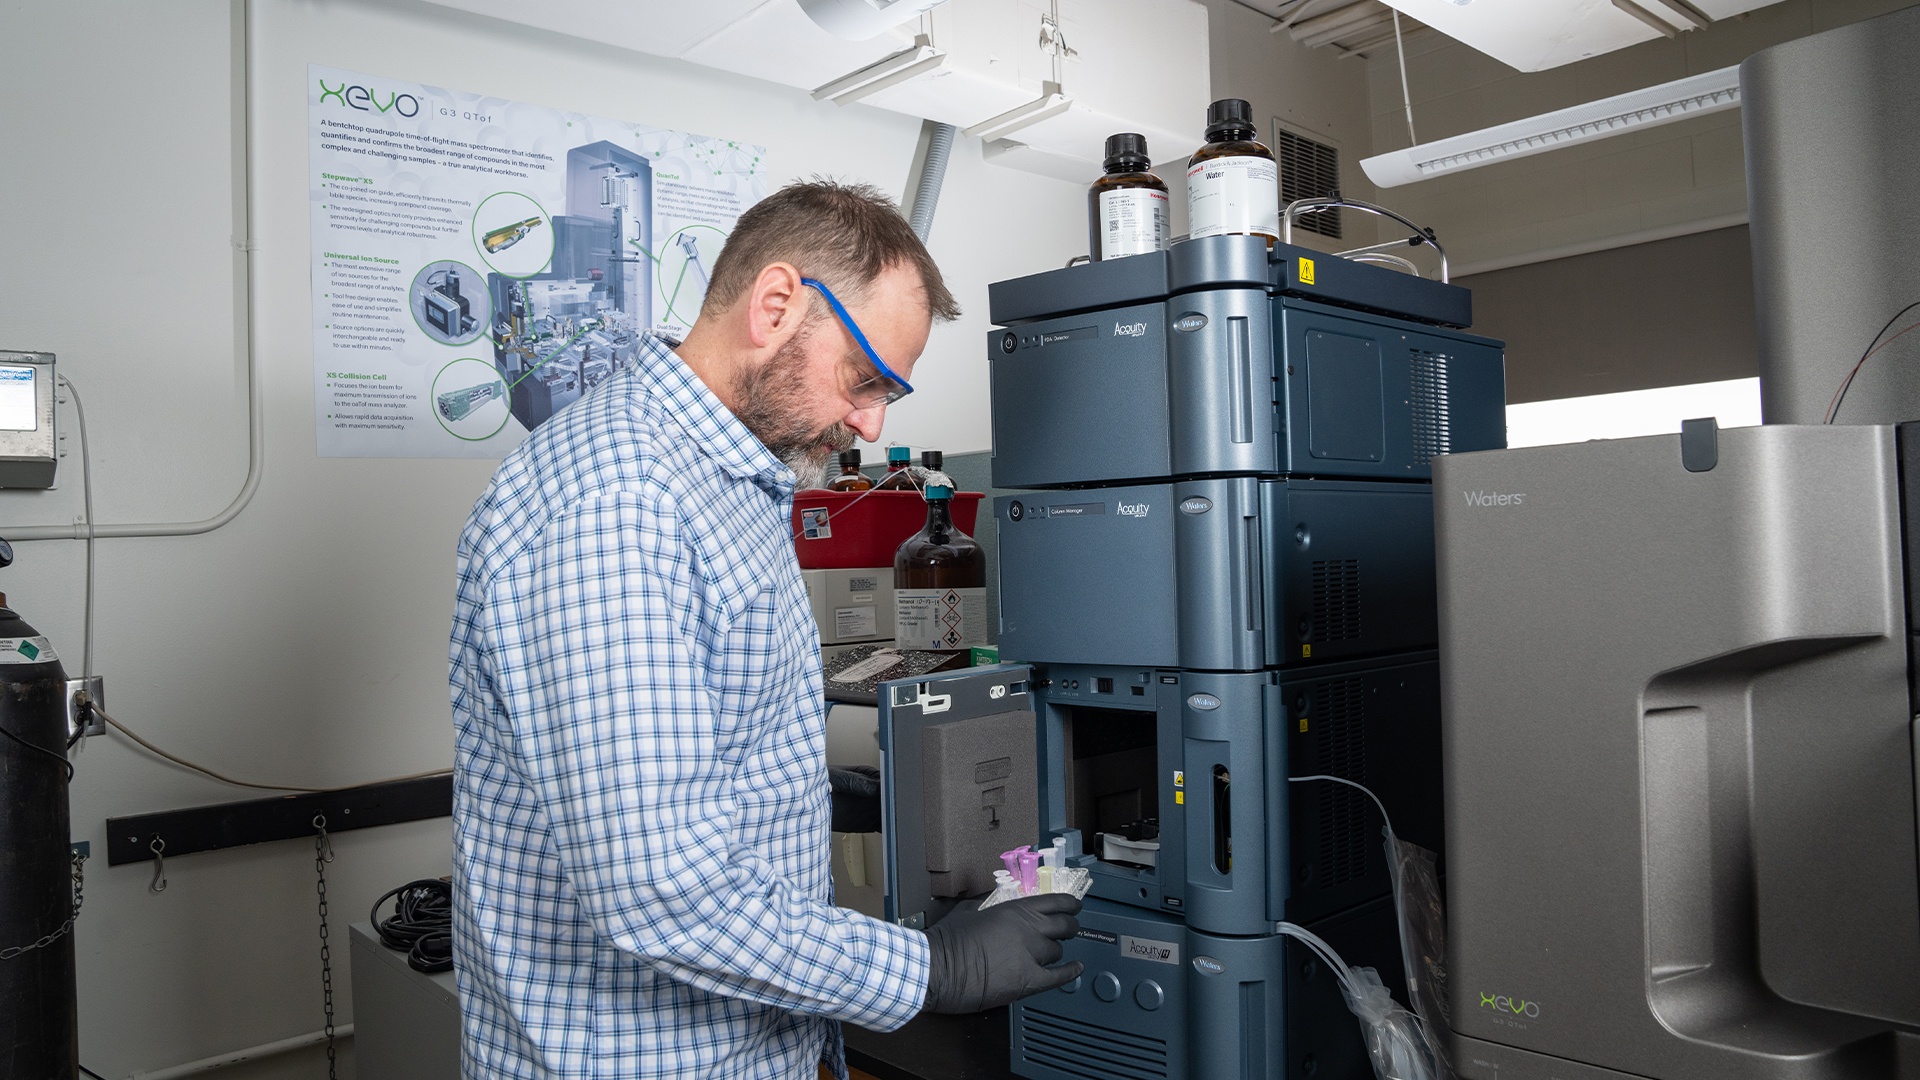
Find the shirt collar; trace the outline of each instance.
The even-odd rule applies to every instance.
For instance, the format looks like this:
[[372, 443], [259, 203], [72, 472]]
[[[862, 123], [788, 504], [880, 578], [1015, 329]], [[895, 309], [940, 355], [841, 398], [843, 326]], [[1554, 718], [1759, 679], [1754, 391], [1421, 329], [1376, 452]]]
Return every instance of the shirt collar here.
[[658, 410], [684, 429], [697, 450], [715, 461], [725, 472], [738, 478], [755, 480], [789, 493], [796, 485], [795, 473], [760, 441], [673, 350], [675, 346], [654, 333], [641, 336], [636, 359], [636, 377], [644, 395], [642, 409]]

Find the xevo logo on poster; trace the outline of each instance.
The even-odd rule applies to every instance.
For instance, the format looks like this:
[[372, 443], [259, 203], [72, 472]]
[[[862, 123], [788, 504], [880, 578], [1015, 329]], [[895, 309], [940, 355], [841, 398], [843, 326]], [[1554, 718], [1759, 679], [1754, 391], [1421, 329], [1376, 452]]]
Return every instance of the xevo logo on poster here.
[[411, 94], [390, 92], [384, 104], [379, 98], [377, 93], [363, 86], [347, 84], [344, 80], [339, 87], [329, 87], [324, 79], [318, 79], [321, 92], [319, 103], [325, 105], [330, 98], [342, 106], [361, 111], [373, 111], [381, 113], [393, 112], [403, 117], [412, 118], [420, 113], [420, 102]]

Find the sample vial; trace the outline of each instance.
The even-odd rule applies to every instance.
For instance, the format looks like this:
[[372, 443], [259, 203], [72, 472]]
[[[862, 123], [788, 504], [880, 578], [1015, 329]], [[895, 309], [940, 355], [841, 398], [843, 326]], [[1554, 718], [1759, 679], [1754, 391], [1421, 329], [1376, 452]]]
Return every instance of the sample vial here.
[[1280, 215], [1277, 163], [1270, 149], [1258, 141], [1249, 103], [1242, 99], [1222, 99], [1209, 105], [1205, 144], [1190, 158], [1187, 176], [1190, 234], [1192, 238], [1226, 234], [1254, 234], [1266, 236], [1270, 245], [1278, 240]]
[[1170, 233], [1168, 188], [1164, 181], [1149, 171], [1151, 165], [1144, 136], [1136, 133], [1120, 133], [1109, 136], [1105, 144], [1104, 174], [1089, 187], [1090, 255], [1096, 261], [1161, 251], [1168, 246]]

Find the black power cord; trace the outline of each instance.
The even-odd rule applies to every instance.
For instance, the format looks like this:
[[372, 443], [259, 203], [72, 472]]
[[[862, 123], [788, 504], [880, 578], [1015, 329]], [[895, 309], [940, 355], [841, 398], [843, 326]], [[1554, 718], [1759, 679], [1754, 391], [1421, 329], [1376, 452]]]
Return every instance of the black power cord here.
[[0, 727], [0, 734], [28, 750], [57, 761], [65, 770], [69, 783], [73, 780], [75, 773], [74, 764], [62, 753], [58, 753], [31, 742], [4, 727]]
[[[420, 879], [388, 891], [374, 902], [369, 916], [384, 946], [406, 954], [411, 968], [426, 973], [446, 972], [452, 969], [452, 945], [451, 936], [452, 904], [450, 883], [439, 879]], [[379, 916], [380, 909], [390, 899], [395, 900], [395, 915], [383, 920]]]

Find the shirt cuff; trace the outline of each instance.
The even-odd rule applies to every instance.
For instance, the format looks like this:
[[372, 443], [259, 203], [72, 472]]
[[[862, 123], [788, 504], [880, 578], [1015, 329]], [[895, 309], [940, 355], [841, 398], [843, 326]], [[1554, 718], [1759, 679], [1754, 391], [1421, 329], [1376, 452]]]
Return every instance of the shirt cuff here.
[[925, 1000], [930, 966], [930, 947], [924, 932], [868, 919], [874, 935], [869, 951], [870, 960], [848, 998], [846, 1010], [838, 1019], [878, 1032], [888, 1032], [897, 1029], [920, 1012]]

